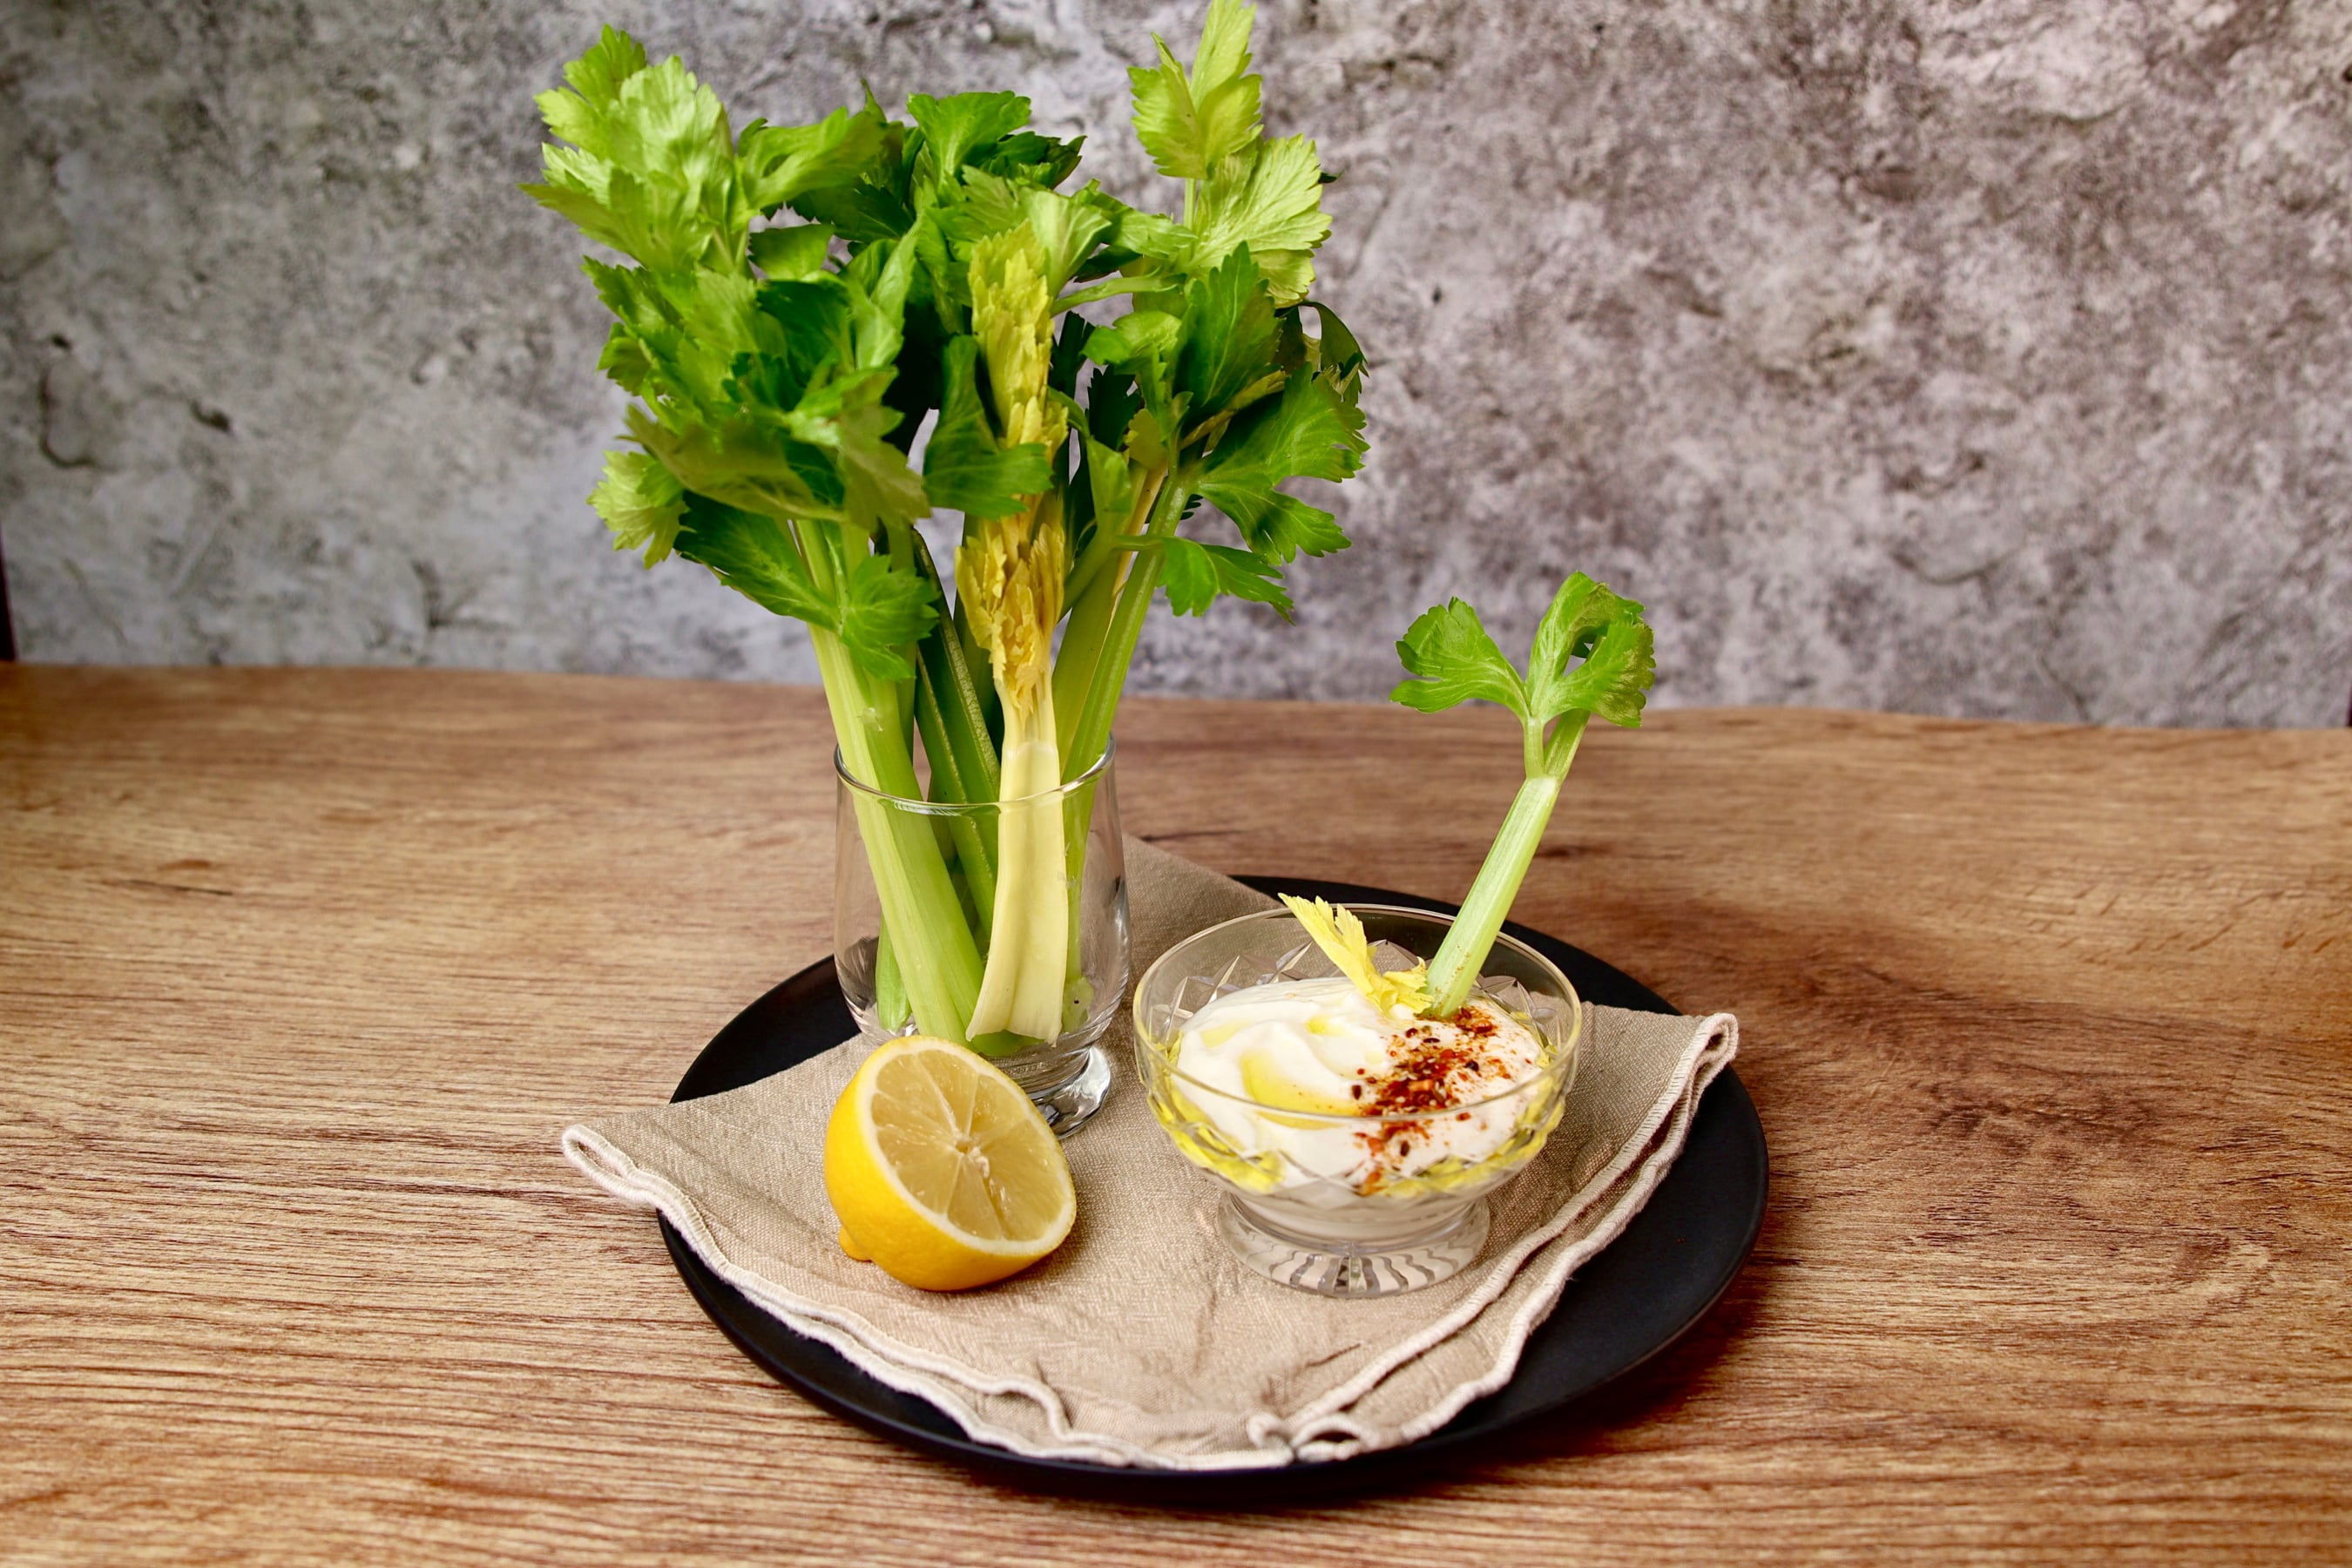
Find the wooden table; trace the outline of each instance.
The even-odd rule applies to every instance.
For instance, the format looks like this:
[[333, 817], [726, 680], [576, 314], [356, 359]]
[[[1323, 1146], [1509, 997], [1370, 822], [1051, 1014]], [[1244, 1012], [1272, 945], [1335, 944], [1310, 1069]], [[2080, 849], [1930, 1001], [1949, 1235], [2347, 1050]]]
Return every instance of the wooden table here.
[[[834, 807], [822, 701], [813, 690], [573, 678], [403, 672], [9, 669], [0, 687], [0, 1555], [12, 1561], [654, 1562], [1429, 1563], [2352, 1558], [2352, 734], [2105, 731], [1808, 711], [1683, 711], [1590, 742], [1517, 912], [1616, 962], [1685, 1006], [1740, 1013], [1746, 1078], [1773, 1143], [1774, 1198], [1755, 1260], [1704, 1328], [1595, 1411], [1406, 1492], [1283, 1512], [1153, 1511], [1024, 1495], [863, 1435], [770, 1381], [709, 1324], [672, 1270], [648, 1215], [605, 1200], [561, 1161], [555, 1135], [574, 1116], [665, 1098], [692, 1055], [742, 1003], [828, 949]], [[1500, 717], [1340, 706], [1131, 701], [1121, 723], [1122, 803], [1131, 829], [1218, 868], [1349, 878], [1458, 898], [1516, 781], [1517, 739]]]

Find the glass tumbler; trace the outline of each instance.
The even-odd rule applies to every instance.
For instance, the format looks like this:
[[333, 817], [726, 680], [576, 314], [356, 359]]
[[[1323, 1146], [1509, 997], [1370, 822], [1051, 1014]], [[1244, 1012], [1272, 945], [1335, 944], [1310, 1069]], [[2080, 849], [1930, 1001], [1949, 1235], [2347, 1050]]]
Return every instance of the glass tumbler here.
[[[1474, 994], [1529, 1029], [1541, 1049], [1538, 1069], [1488, 1098], [1427, 1110], [1336, 1115], [1302, 1110], [1294, 1100], [1257, 1101], [1189, 1076], [1177, 1064], [1191, 1017], [1217, 998], [1264, 984], [1337, 976], [1339, 972], [1286, 908], [1240, 918], [1202, 931], [1171, 948], [1143, 974], [1135, 991], [1136, 1064], [1154, 1113], [1180, 1153], [1209, 1177], [1220, 1196], [1214, 1223], [1228, 1247], [1250, 1268], [1283, 1285], [1343, 1298], [1381, 1297], [1420, 1289], [1451, 1277], [1479, 1257], [1489, 1229], [1487, 1194], [1525, 1169], [1559, 1122], [1576, 1069], [1584, 1015], [1574, 987], [1547, 958], [1505, 933], [1497, 938]], [[1445, 915], [1392, 906], [1347, 905], [1361, 921], [1383, 970], [1435, 956], [1452, 922]], [[1391, 1139], [1462, 1150], [1402, 1178], [1363, 1174], [1363, 1152]]]
[[[971, 804], [904, 797], [876, 789], [851, 776], [835, 752], [837, 787], [835, 953], [842, 993], [863, 1034], [879, 1039], [921, 1031], [967, 1042], [1019, 1082], [1060, 1136], [1068, 1136], [1099, 1108], [1113, 1075], [1099, 1041], [1117, 1012], [1129, 975], [1129, 919], [1113, 752], [1109, 748], [1092, 769], [1057, 788], [1013, 800]], [[999, 847], [1008, 841], [1034, 843], [1057, 822], [1062, 843], [1061, 877], [1027, 896], [1058, 904], [1063, 926], [1059, 1032], [1050, 1038], [1001, 1031], [972, 1037], [973, 983], [985, 965], [999, 904]]]

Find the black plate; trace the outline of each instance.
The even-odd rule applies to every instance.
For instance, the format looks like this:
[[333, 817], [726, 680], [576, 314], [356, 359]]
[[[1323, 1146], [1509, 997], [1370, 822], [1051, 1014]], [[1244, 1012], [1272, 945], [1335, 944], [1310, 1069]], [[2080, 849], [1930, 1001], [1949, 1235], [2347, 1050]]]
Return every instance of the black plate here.
[[[1763, 1130], [1743, 1085], [1728, 1068], [1706, 1091], [1677, 1162], [1621, 1237], [1570, 1279], [1549, 1318], [1529, 1337], [1512, 1383], [1465, 1408], [1446, 1427], [1414, 1444], [1333, 1463], [1214, 1474], [1124, 1468], [1078, 1461], [1028, 1459], [973, 1440], [933, 1405], [871, 1380], [831, 1348], [795, 1332], [708, 1269], [665, 1218], [660, 1225], [673, 1259], [695, 1297], [740, 1349], [781, 1380], [836, 1414], [938, 1456], [982, 1468], [1026, 1488], [1115, 1495], [1137, 1501], [1245, 1503], [1425, 1477], [1435, 1464], [1474, 1454], [1507, 1428], [1539, 1419], [1559, 1421], [1571, 1406], [1666, 1349], [1696, 1325], [1728, 1288], [1754, 1244], [1765, 1208], [1768, 1164]], [[752, 1083], [829, 1048], [856, 1031], [828, 959], [802, 971], [750, 1005], [715, 1037], [681, 1079], [673, 1100], [692, 1100]], [[1675, 1010], [1630, 976], [1570, 945], [1514, 923], [1506, 929], [1554, 961], [1588, 1002], [1637, 1010]], [[1452, 913], [1455, 905], [1358, 886], [1292, 878], [1244, 877], [1257, 889], [1349, 902], [1398, 904]]]

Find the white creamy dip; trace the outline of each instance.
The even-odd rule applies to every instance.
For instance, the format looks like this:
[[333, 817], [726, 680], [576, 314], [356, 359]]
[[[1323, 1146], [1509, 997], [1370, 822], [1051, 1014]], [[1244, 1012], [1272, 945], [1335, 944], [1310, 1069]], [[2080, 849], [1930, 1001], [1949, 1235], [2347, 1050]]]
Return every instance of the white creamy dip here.
[[[1185, 1022], [1173, 1062], [1180, 1074], [1221, 1093], [1192, 1097], [1198, 1110], [1244, 1155], [1279, 1154], [1286, 1188], [1331, 1179], [1364, 1194], [1450, 1160], [1475, 1163], [1493, 1153], [1511, 1136], [1526, 1096], [1480, 1106], [1542, 1071], [1542, 1047], [1531, 1029], [1484, 998], [1473, 997], [1450, 1023], [1417, 1018], [1401, 1006], [1385, 1015], [1344, 977], [1273, 983], [1217, 997]], [[1281, 1115], [1283, 1110], [1360, 1120], [1360, 1125]]]

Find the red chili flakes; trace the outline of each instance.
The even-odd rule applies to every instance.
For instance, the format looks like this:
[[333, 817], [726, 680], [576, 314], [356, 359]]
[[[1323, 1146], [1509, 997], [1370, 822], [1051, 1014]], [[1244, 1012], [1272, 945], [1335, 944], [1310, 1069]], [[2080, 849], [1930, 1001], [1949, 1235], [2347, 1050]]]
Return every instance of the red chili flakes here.
[[[1367, 1100], [1364, 1084], [1350, 1085], [1350, 1093], [1367, 1118], [1445, 1111], [1486, 1094], [1511, 1077], [1514, 1068], [1502, 1054], [1489, 1050], [1500, 1035], [1494, 1017], [1481, 1006], [1464, 1006], [1449, 1027], [1421, 1022], [1405, 1027], [1394, 1038], [1386, 1072], [1370, 1080], [1370, 1095]], [[1419, 1122], [1386, 1121], [1356, 1135], [1375, 1165], [1400, 1167], [1423, 1131]], [[1383, 1174], [1377, 1169], [1360, 1190], [1370, 1193], [1382, 1182]], [[1456, 1121], [1472, 1121], [1471, 1111], [1458, 1110]]]
[[1458, 1013], [1450, 1030], [1425, 1022], [1407, 1026], [1395, 1039], [1387, 1073], [1376, 1082], [1366, 1113], [1423, 1112], [1450, 1109], [1487, 1080], [1507, 1076], [1508, 1070], [1499, 1058], [1482, 1049], [1498, 1035], [1494, 1019], [1481, 1007], [1466, 1006]]

